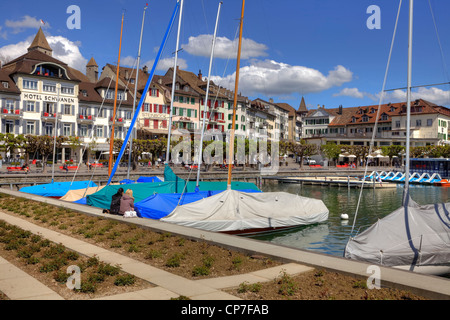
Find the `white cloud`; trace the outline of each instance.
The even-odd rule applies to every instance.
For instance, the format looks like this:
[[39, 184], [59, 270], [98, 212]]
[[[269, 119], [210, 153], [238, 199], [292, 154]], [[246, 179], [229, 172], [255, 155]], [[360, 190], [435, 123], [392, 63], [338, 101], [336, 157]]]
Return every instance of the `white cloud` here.
[[[412, 91], [412, 100], [421, 99], [434, 103], [438, 105], [450, 105], [450, 90], [447, 91], [434, 87], [427, 88], [423, 87], [424, 88], [419, 88], [415, 91]], [[368, 92], [362, 92], [357, 88], [345, 88], [340, 91], [332, 96], [346, 96], [361, 99], [365, 98], [369, 98], [374, 101], [379, 102], [381, 96], [381, 92], [376, 94], [366, 93]], [[399, 90], [389, 91], [384, 93], [382, 101], [383, 104], [390, 102], [394, 103], [397, 102], [404, 102], [407, 100], [406, 91], [398, 89]]]
[[[160, 59], [157, 66], [156, 65], [156, 70], [166, 71], [170, 68], [173, 68], [174, 64], [174, 58], [163, 58], [165, 59]], [[177, 64], [181, 70], [186, 70], [188, 69], [188, 65], [186, 60], [182, 58], [177, 58]], [[154, 61], [155, 60], [150, 60], [143, 63], [141, 63], [141, 67], [146, 66], [150, 69], [153, 67]]]
[[53, 57], [66, 63], [70, 66], [76, 69], [81, 71], [85, 71], [88, 60], [83, 57], [79, 49], [79, 42], [75, 43], [68, 39], [61, 36], [51, 36], [46, 38], [50, 46], [53, 50]]
[[335, 96], [348, 96], [350, 97], [362, 99], [367, 96], [367, 93], [363, 92], [360, 92], [358, 88], [344, 88], [338, 93], [332, 95]]
[[14, 34], [22, 32], [30, 28], [35, 29], [39, 29], [41, 26], [44, 30], [46, 28], [50, 28], [50, 27], [49, 23], [47, 23], [43, 24], [39, 18], [39, 20], [34, 17], [33, 17], [26, 15], [20, 20], [15, 21], [11, 20], [6, 20], [5, 25], [7, 27], [13, 29], [12, 31]]
[[[210, 57], [211, 53], [211, 48], [213, 37], [213, 35], [208, 35], [204, 34], [196, 37], [189, 37], [188, 44], [182, 45], [183, 50], [193, 55], [198, 56]], [[214, 53], [214, 58], [231, 59], [237, 59], [238, 39], [232, 40], [225, 37], [216, 37]], [[254, 40], [243, 38], [242, 40], [241, 59], [247, 59], [267, 56], [267, 46], [256, 42]]]
[[[263, 94], [267, 96], [278, 95], [283, 95], [295, 93], [300, 93], [304, 94], [320, 92], [345, 83], [351, 81], [354, 73], [342, 66], [337, 66], [326, 75], [317, 70], [303, 66], [293, 66], [271, 60], [257, 61], [252, 61], [252, 65], [241, 68], [240, 70], [239, 91], [248, 95]], [[210, 77], [214, 82], [234, 91], [235, 73], [224, 78], [218, 76]]]
[[[50, 46], [53, 50], [53, 57], [66, 63], [70, 66], [80, 71], [84, 72], [87, 64], [88, 60], [83, 57], [79, 49], [80, 42], [73, 42], [70, 40], [61, 36], [47, 36], [47, 40]], [[6, 57], [9, 60], [14, 59], [26, 53], [28, 48], [31, 44], [33, 37], [29, 37], [26, 41], [22, 41], [16, 44], [11, 44], [0, 48], [0, 56]]]
[[[421, 99], [429, 101], [438, 105], [450, 105], [450, 90], [446, 91], [435, 87], [426, 88], [424, 87], [422, 88], [418, 88], [418, 90], [412, 92], [412, 100]], [[406, 91], [400, 90], [396, 90], [394, 91], [385, 93], [383, 101], [388, 102], [403, 102], [407, 100]], [[380, 94], [376, 95], [380, 97]]]
[[127, 67], [134, 68], [136, 68], [136, 62], [137, 58], [130, 56], [128, 56], [121, 59], [120, 65]]

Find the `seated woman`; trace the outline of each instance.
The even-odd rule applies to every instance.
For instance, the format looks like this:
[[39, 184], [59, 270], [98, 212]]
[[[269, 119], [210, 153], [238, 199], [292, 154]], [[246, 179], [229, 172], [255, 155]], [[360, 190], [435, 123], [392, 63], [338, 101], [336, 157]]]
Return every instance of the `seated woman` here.
[[[136, 215], [140, 217], [140, 215], [138, 211], [134, 206], [134, 202], [133, 191], [129, 188], [122, 197], [120, 203], [120, 208], [119, 213], [120, 215], [124, 215], [128, 217], [136, 216]], [[125, 214], [127, 212], [131, 212], [131, 215]]]

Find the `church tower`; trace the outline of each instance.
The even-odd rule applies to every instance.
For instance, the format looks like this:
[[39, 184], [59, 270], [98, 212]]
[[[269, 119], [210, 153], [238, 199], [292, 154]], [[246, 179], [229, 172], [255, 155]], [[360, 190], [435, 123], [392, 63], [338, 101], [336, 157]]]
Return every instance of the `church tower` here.
[[41, 51], [42, 52], [50, 56], [52, 56], [53, 51], [49, 45], [45, 36], [41, 28], [39, 28], [39, 30], [29, 48], [28, 47], [28, 52], [35, 50]]

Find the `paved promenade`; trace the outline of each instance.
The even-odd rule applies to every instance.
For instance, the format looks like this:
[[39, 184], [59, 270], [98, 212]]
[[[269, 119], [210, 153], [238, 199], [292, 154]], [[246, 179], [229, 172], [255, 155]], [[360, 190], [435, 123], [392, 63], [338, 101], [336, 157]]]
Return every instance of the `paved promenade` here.
[[[277, 276], [282, 269], [291, 274], [297, 274], [315, 268], [325, 269], [367, 279], [371, 274], [367, 273], [368, 264], [337, 257], [281, 246], [246, 238], [183, 227], [149, 219], [125, 219], [121, 217], [107, 216], [111, 219], [115, 219], [140, 226], [152, 230], [162, 232], [168, 232], [188, 238], [206, 241], [230, 249], [252, 254], [260, 254], [285, 262], [283, 266], [260, 271], [244, 275], [202, 280], [190, 280], [144, 264], [101, 248], [43, 228], [18, 218], [10, 216], [0, 212], [0, 219], [4, 220], [34, 233], [39, 233], [50, 240], [60, 243], [71, 249], [88, 256], [96, 255], [105, 262], [120, 263], [124, 271], [151, 282], [157, 287], [141, 291], [103, 299], [169, 299], [183, 295], [192, 299], [209, 300], [233, 300], [237, 298], [220, 290], [224, 288], [236, 286], [244, 281], [255, 282], [269, 281]], [[450, 279], [423, 275], [412, 272], [380, 267], [382, 285], [394, 288], [408, 290], [416, 294], [433, 299], [450, 299]], [[55, 293], [36, 281], [26, 281], [27, 276], [3, 260], [0, 260], [0, 290], [13, 299], [55, 299], [59, 298]], [[104, 216], [100, 209], [28, 194], [27, 198], [71, 209], [92, 216]], [[0, 191], [15, 196], [23, 196], [22, 193], [6, 189]]]

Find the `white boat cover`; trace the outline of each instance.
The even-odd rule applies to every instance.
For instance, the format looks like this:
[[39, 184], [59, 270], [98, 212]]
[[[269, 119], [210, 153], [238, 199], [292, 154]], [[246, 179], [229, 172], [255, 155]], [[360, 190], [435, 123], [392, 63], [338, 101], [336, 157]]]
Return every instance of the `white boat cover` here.
[[445, 203], [426, 205], [419, 205], [409, 198], [408, 205], [400, 208], [383, 218], [363, 232], [348, 241], [344, 254], [345, 258], [353, 259], [386, 266], [409, 266], [412, 272], [416, 266], [444, 265], [450, 263], [450, 203]]
[[186, 226], [216, 232], [237, 231], [251, 229], [258, 229], [288, 227], [312, 224], [323, 222], [328, 219], [329, 210], [321, 200], [303, 197], [288, 193], [282, 192], [252, 193], [248, 193], [231, 190], [227, 190], [223, 192], [186, 205], [179, 206], [167, 216], [159, 220]]

